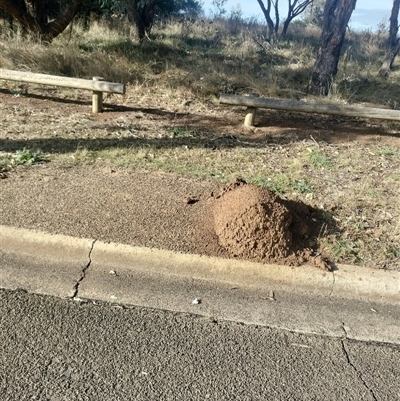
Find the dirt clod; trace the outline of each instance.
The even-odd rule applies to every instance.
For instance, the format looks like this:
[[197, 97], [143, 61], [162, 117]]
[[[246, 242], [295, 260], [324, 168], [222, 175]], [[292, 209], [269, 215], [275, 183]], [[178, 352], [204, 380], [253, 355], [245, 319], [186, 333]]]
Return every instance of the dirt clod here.
[[278, 262], [293, 265], [298, 265], [308, 262], [318, 267], [330, 270], [321, 255], [315, 256], [313, 250], [309, 248], [308, 238], [312, 230], [308, 222], [310, 214], [309, 208], [304, 203], [282, 200], [267, 189], [246, 183], [242, 180], [237, 180], [224, 187], [222, 193], [216, 198], [213, 211], [214, 217], [214, 226], [220, 245], [226, 249], [232, 257], [264, 262]]

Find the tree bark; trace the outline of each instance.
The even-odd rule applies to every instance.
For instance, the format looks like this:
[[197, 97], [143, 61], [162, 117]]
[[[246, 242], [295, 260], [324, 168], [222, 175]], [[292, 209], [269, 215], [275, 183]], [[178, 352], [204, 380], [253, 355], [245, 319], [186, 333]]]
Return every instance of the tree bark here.
[[357, 0], [327, 0], [324, 10], [324, 19], [318, 55], [315, 62], [308, 88], [308, 92], [313, 94], [326, 96], [329, 93], [333, 79], [337, 72], [338, 64], [347, 26], [352, 13], [355, 7]]
[[394, 0], [393, 3], [390, 20], [389, 36], [388, 38], [385, 57], [382, 65], [379, 71], [379, 75], [385, 78], [388, 77], [394, 61], [396, 56], [400, 49], [400, 40], [397, 36], [399, 27], [398, 24], [398, 19], [400, 4], [400, 0]]
[[54, 11], [48, 1], [38, 0], [0, 0], [0, 8], [9, 14], [31, 33], [35, 39], [46, 42], [51, 42], [57, 36], [62, 33], [76, 15], [84, 0], [70, 0], [60, 13], [54, 18], [49, 11]]

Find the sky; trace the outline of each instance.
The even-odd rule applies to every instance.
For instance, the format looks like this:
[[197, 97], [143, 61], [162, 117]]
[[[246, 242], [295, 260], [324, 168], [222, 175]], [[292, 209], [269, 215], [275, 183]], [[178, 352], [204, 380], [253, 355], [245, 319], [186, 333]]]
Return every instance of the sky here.
[[[393, 0], [358, 0], [349, 25], [354, 29], [367, 30], [376, 30], [379, 24], [384, 21], [388, 26], [388, 21], [390, 16]], [[244, 17], [259, 16], [260, 21], [264, 21], [263, 15], [257, 0], [228, 0], [225, 8], [229, 11], [236, 7], [239, 3]], [[203, 8], [208, 15], [211, 8], [212, 10], [212, 0], [203, 0]], [[280, 6], [282, 17], [284, 14], [284, 6], [289, 2], [286, 0], [280, 0]]]

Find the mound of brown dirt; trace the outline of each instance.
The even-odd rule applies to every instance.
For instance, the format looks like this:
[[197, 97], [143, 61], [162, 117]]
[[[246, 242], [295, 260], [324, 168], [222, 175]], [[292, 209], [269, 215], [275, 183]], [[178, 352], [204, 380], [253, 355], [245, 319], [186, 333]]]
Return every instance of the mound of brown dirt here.
[[213, 211], [214, 215], [214, 226], [220, 245], [226, 249], [231, 256], [250, 260], [268, 262], [276, 262], [297, 265], [308, 262], [323, 268], [330, 269], [320, 256], [316, 258], [308, 242], [309, 235], [312, 230], [308, 222], [310, 214], [308, 207], [302, 203], [280, 199], [267, 189], [245, 183], [242, 179], [235, 182], [228, 184], [216, 198]]

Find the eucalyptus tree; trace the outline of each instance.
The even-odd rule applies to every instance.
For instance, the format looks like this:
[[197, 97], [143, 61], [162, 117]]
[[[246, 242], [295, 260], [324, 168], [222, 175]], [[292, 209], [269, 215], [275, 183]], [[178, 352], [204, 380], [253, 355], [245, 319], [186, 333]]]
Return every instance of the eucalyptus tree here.
[[279, 0], [257, 0], [258, 3], [262, 11], [268, 27], [269, 37], [276, 39], [279, 37], [285, 37], [287, 33], [288, 28], [292, 20], [304, 12], [313, 2], [313, 0], [288, 0], [286, 17], [284, 20], [283, 24], [281, 24], [281, 17], [279, 5]]
[[176, 15], [180, 14], [199, 15], [202, 10], [202, 6], [200, 0], [116, 0], [121, 8], [125, 10], [129, 20], [135, 27], [138, 38], [141, 41], [148, 38], [157, 16]]
[[345, 36], [346, 29], [357, 0], [327, 0], [325, 5], [322, 31], [320, 41], [318, 53], [313, 69], [308, 88], [309, 93], [328, 96], [334, 76], [337, 74], [339, 60], [341, 51]]
[[393, 64], [396, 57], [400, 49], [400, 39], [398, 38], [398, 34], [399, 26], [398, 19], [400, 4], [400, 0], [394, 0], [390, 18], [390, 22], [388, 39], [387, 41], [385, 57], [381, 67], [378, 74], [386, 78], [388, 77]]
[[34, 39], [46, 42], [50, 42], [66, 28], [78, 12], [84, 0], [71, 0], [63, 2], [52, 0], [0, 0], [0, 9], [4, 11], [25, 28], [31, 35]]

